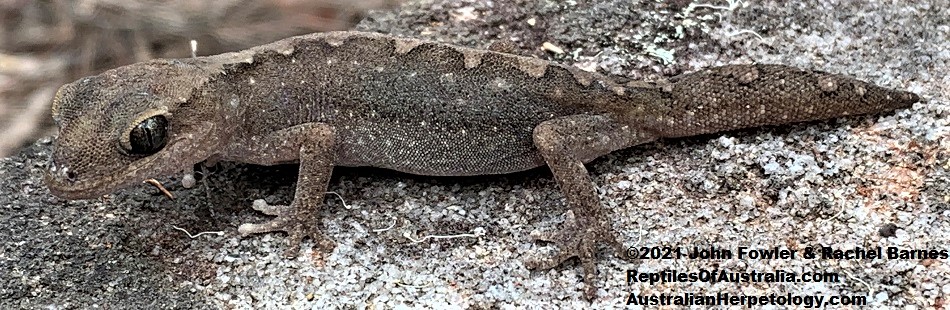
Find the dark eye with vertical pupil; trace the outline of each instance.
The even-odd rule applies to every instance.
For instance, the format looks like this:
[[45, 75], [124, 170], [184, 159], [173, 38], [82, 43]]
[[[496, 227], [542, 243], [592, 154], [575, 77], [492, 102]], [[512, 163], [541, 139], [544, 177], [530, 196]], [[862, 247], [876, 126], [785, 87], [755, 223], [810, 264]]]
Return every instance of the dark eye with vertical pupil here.
[[130, 153], [138, 155], [150, 155], [156, 153], [164, 147], [167, 141], [168, 131], [167, 133], [168, 121], [163, 115], [156, 115], [144, 120], [132, 129], [129, 135]]

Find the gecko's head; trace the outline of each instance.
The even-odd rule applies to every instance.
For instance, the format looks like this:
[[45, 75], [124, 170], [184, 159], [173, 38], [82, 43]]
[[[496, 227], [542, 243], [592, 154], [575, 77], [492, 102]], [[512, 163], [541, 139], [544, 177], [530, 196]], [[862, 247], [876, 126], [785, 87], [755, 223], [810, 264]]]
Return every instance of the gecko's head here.
[[54, 143], [45, 179], [47, 186], [54, 195], [69, 199], [93, 198], [144, 180], [178, 171], [208, 157], [207, 146], [212, 128], [208, 113], [197, 108], [191, 103], [193, 90], [200, 85], [196, 67], [169, 60], [158, 60], [114, 69], [97, 76], [87, 77], [61, 87], [54, 98], [52, 116], [59, 128], [59, 134]]

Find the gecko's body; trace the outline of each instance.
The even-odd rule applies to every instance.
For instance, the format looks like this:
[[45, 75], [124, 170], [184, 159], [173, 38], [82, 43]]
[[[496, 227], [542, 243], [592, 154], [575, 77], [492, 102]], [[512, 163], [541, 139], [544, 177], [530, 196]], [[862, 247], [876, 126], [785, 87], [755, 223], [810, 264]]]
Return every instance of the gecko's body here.
[[618, 84], [607, 77], [539, 59], [367, 33], [341, 32], [295, 37], [241, 52], [179, 60], [157, 60], [123, 67], [64, 86], [57, 95], [52, 112], [60, 127], [46, 180], [52, 193], [68, 199], [92, 198], [151, 177], [187, 170], [200, 161], [213, 158], [265, 165], [296, 162], [301, 164], [294, 202], [288, 207], [266, 207], [261, 210], [279, 217], [263, 225], [242, 224], [241, 234], [281, 230], [290, 233], [290, 253], [305, 235], [326, 249], [332, 244], [321, 236], [317, 217], [333, 166], [374, 166], [416, 174], [454, 176], [510, 173], [548, 165], [565, 195], [573, 215], [560, 234], [547, 237], [560, 243], [562, 254], [538, 266], [550, 267], [569, 257], [580, 256], [589, 288], [593, 288], [595, 244], [604, 242], [620, 249], [583, 164], [609, 152], [662, 138], [687, 136], [741, 128], [878, 112], [909, 106], [919, 99], [914, 94], [882, 88], [842, 76], [775, 65], [743, 65], [714, 68], [678, 77], [661, 84], [638, 83]]

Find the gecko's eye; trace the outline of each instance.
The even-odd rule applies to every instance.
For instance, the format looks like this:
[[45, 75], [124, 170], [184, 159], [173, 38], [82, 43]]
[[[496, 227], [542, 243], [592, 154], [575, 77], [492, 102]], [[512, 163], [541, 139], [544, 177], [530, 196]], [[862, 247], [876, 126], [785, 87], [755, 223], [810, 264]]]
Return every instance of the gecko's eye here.
[[156, 153], [164, 147], [167, 141], [168, 125], [167, 119], [162, 115], [156, 115], [146, 119], [131, 129], [129, 136], [129, 152], [138, 155], [150, 155]]

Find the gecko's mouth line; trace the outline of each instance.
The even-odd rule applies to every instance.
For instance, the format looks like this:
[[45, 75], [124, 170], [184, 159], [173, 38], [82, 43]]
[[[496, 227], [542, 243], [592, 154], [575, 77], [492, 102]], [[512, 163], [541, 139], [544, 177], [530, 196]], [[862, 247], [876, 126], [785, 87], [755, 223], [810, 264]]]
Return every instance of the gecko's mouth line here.
[[[55, 196], [67, 199], [91, 199], [106, 195], [120, 189], [128, 188], [141, 183], [150, 177], [138, 172], [147, 170], [141, 169], [129, 169], [117, 174], [112, 174], [120, 177], [109, 177], [106, 175], [97, 178], [74, 182], [59, 180], [51, 175], [48, 171], [44, 175], [45, 181], [50, 192]], [[175, 171], [167, 168], [160, 171], [159, 175], [167, 175]]]
[[53, 177], [51, 172], [47, 171], [44, 175], [44, 180], [48, 188], [52, 194], [58, 197], [68, 199], [90, 199], [105, 195], [116, 189], [124, 186], [113, 180], [109, 180], [101, 181], [102, 179], [73, 182], [64, 181]]

